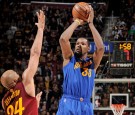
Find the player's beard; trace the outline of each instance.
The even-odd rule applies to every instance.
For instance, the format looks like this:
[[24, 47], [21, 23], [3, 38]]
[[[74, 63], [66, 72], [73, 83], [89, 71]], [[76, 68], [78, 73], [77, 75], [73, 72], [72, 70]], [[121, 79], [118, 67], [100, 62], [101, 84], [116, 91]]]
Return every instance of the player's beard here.
[[82, 57], [82, 52], [76, 52], [74, 53], [75, 57], [80, 58]]

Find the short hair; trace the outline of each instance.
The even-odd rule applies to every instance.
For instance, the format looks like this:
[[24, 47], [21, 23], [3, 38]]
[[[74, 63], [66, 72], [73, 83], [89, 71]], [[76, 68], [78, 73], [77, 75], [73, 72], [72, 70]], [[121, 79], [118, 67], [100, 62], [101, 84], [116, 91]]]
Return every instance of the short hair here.
[[83, 37], [79, 37], [78, 39], [82, 38], [87, 40], [88, 46], [90, 46], [90, 42], [87, 38]]

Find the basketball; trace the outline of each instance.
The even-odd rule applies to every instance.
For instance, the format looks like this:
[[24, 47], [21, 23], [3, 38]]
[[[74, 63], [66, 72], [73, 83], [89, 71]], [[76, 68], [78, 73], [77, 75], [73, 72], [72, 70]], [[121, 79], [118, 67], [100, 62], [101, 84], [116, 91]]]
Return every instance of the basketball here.
[[72, 9], [72, 15], [74, 19], [78, 18], [84, 20], [82, 21], [87, 21], [88, 17], [90, 13], [90, 8], [88, 3], [82, 2], [78, 2], [80, 3], [76, 3]]

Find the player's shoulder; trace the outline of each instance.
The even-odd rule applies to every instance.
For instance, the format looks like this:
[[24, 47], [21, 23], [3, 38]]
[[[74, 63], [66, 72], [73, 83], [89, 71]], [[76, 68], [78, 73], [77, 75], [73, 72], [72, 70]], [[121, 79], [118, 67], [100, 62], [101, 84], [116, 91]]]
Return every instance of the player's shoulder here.
[[7, 91], [4, 95], [2, 99], [2, 106], [4, 109], [4, 100], [9, 96], [10, 92], [8, 89]]
[[4, 104], [4, 100], [3, 98], [1, 104], [2, 102], [2, 108], [5, 109]]

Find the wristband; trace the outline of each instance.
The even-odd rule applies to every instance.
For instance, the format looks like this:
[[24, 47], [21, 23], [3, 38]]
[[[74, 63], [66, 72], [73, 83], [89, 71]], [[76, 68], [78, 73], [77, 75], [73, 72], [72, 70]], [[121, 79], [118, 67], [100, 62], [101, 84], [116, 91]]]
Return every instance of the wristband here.
[[81, 24], [79, 20], [75, 19], [77, 20], [74, 21], [78, 23], [79, 26]]

